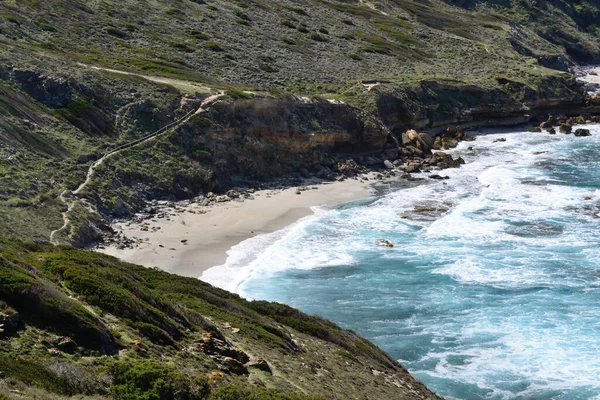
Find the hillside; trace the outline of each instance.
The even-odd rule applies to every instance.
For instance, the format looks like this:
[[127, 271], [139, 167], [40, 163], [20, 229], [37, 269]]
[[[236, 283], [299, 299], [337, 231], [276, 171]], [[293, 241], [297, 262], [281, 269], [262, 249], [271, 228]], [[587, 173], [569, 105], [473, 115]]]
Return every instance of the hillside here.
[[[0, 172], [0, 229], [4, 236], [47, 241], [54, 230], [53, 241], [81, 246], [97, 240], [112, 218], [129, 216], [151, 198], [180, 199], [239, 186], [252, 187], [276, 177], [298, 178], [299, 169], [328, 178], [339, 174], [338, 163], [352, 157], [365, 166], [359, 155], [368, 153], [380, 161], [399, 158], [400, 136], [408, 127], [436, 132], [450, 125], [508, 125], [546, 117], [548, 112], [580, 109], [587, 102], [584, 91], [565, 70], [576, 62], [598, 61], [598, 2], [529, 1], [381, 1], [375, 4], [356, 1], [312, 0], [285, 2], [266, 0], [248, 2], [220, 1], [17, 1], [0, 1]], [[84, 180], [89, 165], [107, 151], [164, 127], [197, 107], [204, 98], [225, 89], [227, 95], [210, 105], [207, 112], [178, 124], [157, 139], [115, 155], [95, 171], [92, 181], [77, 195], [87, 202], [63, 202], [58, 195], [78, 187]], [[67, 206], [71, 223], [59, 232]]]
[[437, 398], [388, 355], [357, 335], [320, 318], [309, 316], [284, 305], [260, 301], [250, 302], [197, 280], [120, 262], [111, 257], [66, 247], [58, 248], [47, 245], [30, 245], [4, 240], [0, 245], [0, 339], [0, 368], [5, 375], [0, 381], [0, 396], [18, 393], [18, 398], [60, 399], [80, 393], [90, 398], [151, 399], [315, 399], [326, 398], [349, 399], [433, 399]]

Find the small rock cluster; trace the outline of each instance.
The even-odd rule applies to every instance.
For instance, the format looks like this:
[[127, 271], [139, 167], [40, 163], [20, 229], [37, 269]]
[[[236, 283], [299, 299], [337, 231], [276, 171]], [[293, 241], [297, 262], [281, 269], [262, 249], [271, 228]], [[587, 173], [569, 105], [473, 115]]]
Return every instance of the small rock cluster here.
[[[401, 153], [404, 158], [404, 163], [400, 164], [397, 159], [392, 165], [407, 173], [419, 172], [426, 170], [436, 169], [457, 168], [466, 162], [461, 158], [453, 159], [451, 155], [440, 151], [433, 153], [432, 150], [449, 149], [456, 147], [460, 141], [474, 141], [474, 137], [455, 128], [448, 128], [446, 132], [434, 139], [429, 135], [425, 133], [418, 133], [412, 129], [402, 135], [402, 141], [405, 147], [401, 148]], [[389, 169], [393, 169], [387, 165]]]
[[19, 152], [14, 148], [8, 145], [9, 144], [0, 143], [0, 163], [17, 164], [19, 163], [20, 159], [24, 158], [24, 155], [19, 154]]
[[55, 357], [61, 357], [65, 354], [73, 354], [77, 351], [78, 347], [76, 343], [72, 339], [68, 337], [53, 337], [55, 338], [42, 342], [47, 348], [48, 354]]
[[556, 117], [552, 115], [549, 115], [547, 120], [543, 122], [539, 125], [530, 129], [531, 132], [541, 132], [546, 131], [550, 134], [557, 134], [557, 127], [559, 133], [568, 134], [574, 133], [575, 136], [591, 136], [589, 129], [577, 129], [573, 132], [573, 126], [580, 124], [593, 123], [600, 123], [600, 116], [592, 116], [588, 114], [584, 114], [580, 116], [568, 118], [564, 116], [560, 116]]
[[210, 332], [205, 334], [201, 340], [197, 342], [197, 349], [211, 357], [216, 362], [220, 365], [221, 371], [237, 375], [249, 375], [248, 368], [255, 368], [270, 373], [272, 372], [267, 362], [261, 358], [252, 359], [244, 352], [222, 337], [220, 338]]
[[200, 196], [196, 199], [197, 203], [201, 206], [209, 206], [213, 205], [217, 203], [222, 203], [234, 200], [240, 202], [249, 199], [253, 199], [253, 193], [255, 193], [255, 189], [251, 188], [246, 190], [236, 190], [232, 189], [227, 191], [224, 195], [218, 195], [212, 192], [207, 193], [206, 196]]

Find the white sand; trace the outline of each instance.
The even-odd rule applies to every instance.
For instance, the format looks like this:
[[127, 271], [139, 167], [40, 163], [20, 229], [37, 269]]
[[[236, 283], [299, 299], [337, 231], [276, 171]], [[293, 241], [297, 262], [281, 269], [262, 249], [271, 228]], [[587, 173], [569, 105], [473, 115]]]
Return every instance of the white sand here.
[[[305, 191], [298, 195], [295, 188], [280, 190], [264, 190], [255, 192], [254, 199], [242, 202], [232, 201], [204, 208], [194, 204], [180, 208], [184, 210], [167, 220], [166, 218], [149, 220], [151, 230], [142, 231], [142, 224], [130, 222], [118, 222], [113, 227], [131, 238], [139, 238], [146, 241], [132, 249], [119, 249], [114, 245], [97, 250], [117, 257], [125, 261], [152, 267], [156, 266], [171, 273], [199, 278], [205, 270], [225, 263], [227, 256], [226, 252], [233, 246], [255, 235], [272, 232], [283, 228], [312, 213], [309, 207], [337, 204], [368, 197], [370, 193], [368, 183], [357, 180], [348, 180], [341, 182], [325, 183], [308, 186], [319, 188]], [[161, 230], [152, 231], [156, 227]], [[203, 211], [207, 213], [193, 213]]]

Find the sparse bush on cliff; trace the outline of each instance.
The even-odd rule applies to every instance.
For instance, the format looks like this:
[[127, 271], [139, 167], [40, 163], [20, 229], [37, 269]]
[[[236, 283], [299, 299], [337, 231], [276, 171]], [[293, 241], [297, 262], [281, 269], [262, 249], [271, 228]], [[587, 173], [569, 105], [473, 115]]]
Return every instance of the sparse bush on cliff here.
[[112, 391], [115, 398], [125, 400], [159, 400], [168, 399], [191, 400], [195, 399], [199, 400], [207, 398], [210, 391], [207, 377], [201, 376], [192, 376], [179, 372], [175, 366], [170, 367], [153, 362], [141, 360], [130, 360], [130, 361], [114, 363], [110, 368], [114, 381]]

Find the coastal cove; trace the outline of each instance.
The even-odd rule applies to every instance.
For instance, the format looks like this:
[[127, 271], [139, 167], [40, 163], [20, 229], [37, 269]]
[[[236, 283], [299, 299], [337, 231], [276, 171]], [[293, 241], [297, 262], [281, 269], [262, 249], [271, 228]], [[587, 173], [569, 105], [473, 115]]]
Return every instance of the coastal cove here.
[[600, 400], [600, 65], [600, 0], [250, 0], [61, 1], [0, 0], [0, 396], [2, 400]]
[[[467, 167], [440, 171], [448, 180], [428, 179], [432, 173], [413, 174], [426, 179], [419, 186], [389, 190], [385, 195], [330, 210], [323, 210], [277, 234], [259, 236], [232, 248], [226, 265], [206, 271], [202, 279], [250, 298], [277, 301], [329, 319], [368, 338], [396, 358], [431, 389], [445, 398], [468, 399], [556, 398], [587, 399], [600, 395], [600, 365], [596, 363], [600, 322], [593, 305], [600, 301], [598, 239], [596, 233], [600, 227], [600, 126], [588, 125], [593, 137], [578, 138], [571, 135], [513, 131], [500, 133], [487, 131], [473, 143], [463, 143], [449, 153], [465, 158]], [[392, 250], [375, 246], [375, 240], [385, 238], [396, 245]]]
[[[137, 223], [123, 222], [117, 227], [128, 235], [148, 235], [148, 242], [129, 250], [108, 249], [104, 251], [147, 266], [166, 265], [172, 272], [196, 277], [245, 297], [280, 302], [329, 319], [368, 338], [397, 359], [430, 388], [446, 398], [473, 399], [551, 398], [558, 395], [581, 400], [600, 393], [594, 377], [600, 372], [590, 351], [596, 347], [598, 320], [584, 304], [594, 304], [598, 286], [597, 241], [593, 234], [600, 226], [599, 168], [600, 125], [577, 125], [573, 129], [590, 129], [590, 137], [541, 132], [486, 130], [472, 132], [478, 140], [464, 143], [446, 153], [467, 162], [460, 168], [411, 174], [413, 179], [399, 178], [380, 180], [361, 178], [308, 187], [299, 194], [297, 189], [256, 191], [254, 200], [218, 204], [194, 215], [201, 208], [188, 204], [168, 219], [155, 220], [161, 229], [143, 233]], [[379, 238], [394, 242], [393, 250], [374, 246]], [[221, 229], [209, 226], [219, 220]], [[216, 231], [223, 235], [210, 242]], [[448, 179], [431, 179], [434, 174]]]

